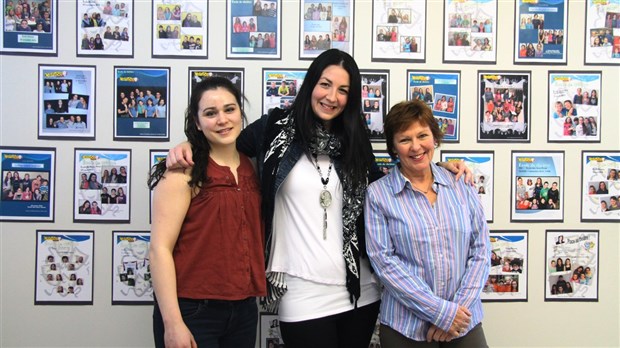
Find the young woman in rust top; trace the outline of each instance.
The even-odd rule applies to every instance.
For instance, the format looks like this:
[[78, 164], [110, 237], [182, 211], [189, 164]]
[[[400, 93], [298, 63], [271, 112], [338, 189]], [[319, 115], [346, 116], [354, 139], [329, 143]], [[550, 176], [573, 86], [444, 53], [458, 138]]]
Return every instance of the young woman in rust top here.
[[151, 236], [150, 257], [156, 301], [153, 318], [155, 345], [159, 347], [254, 347], [257, 322], [257, 305], [255, 297], [266, 295], [263, 247], [263, 229], [260, 216], [260, 196], [258, 182], [249, 158], [236, 151], [236, 140], [240, 133], [244, 116], [240, 107], [242, 96], [229, 80], [217, 76], [202, 81], [194, 88], [185, 118], [185, 133], [194, 150], [195, 167], [188, 169], [166, 169], [165, 160], [155, 166], [149, 180], [149, 186], [154, 189], [154, 217]]

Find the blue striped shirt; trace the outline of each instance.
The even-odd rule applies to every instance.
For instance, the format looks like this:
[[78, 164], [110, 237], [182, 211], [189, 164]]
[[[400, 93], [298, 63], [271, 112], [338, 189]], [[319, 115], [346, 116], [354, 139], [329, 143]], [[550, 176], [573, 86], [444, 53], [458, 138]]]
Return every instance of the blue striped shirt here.
[[457, 182], [448, 171], [430, 163], [435, 182], [433, 187], [438, 196], [433, 206], [421, 192], [413, 190], [411, 184], [396, 167], [386, 176], [372, 183], [367, 190], [365, 206], [366, 239], [367, 251], [372, 265], [383, 286], [380, 321], [413, 340], [424, 341], [431, 323], [448, 332], [460, 305], [466, 307], [472, 314], [471, 323], [464, 335], [482, 320], [483, 314], [480, 294], [488, 276], [490, 264], [490, 239], [483, 208], [474, 189], [461, 180]]

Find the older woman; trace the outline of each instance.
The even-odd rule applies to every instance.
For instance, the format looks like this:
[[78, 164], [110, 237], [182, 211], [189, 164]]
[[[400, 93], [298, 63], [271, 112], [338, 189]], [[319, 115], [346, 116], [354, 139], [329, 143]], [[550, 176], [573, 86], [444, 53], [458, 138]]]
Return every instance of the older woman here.
[[490, 264], [490, 244], [488, 228], [481, 203], [474, 188], [433, 163], [433, 153], [442, 141], [442, 133], [429, 107], [422, 101], [407, 101], [395, 105], [387, 115], [384, 126], [388, 151], [393, 159], [399, 159], [398, 169], [368, 186], [365, 204], [366, 243], [369, 258], [376, 274], [383, 285], [380, 315], [381, 326], [380, 331], [382, 347], [427, 347], [429, 341], [444, 342], [454, 340], [454, 346], [473, 347], [486, 347], [486, 341], [481, 324], [483, 315], [480, 295], [488, 276]]

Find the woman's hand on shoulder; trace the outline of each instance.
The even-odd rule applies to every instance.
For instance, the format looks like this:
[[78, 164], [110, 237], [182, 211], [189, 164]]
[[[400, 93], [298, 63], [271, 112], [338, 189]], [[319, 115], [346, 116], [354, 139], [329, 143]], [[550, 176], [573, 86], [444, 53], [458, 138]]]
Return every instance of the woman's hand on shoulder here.
[[465, 164], [463, 160], [459, 160], [461, 161], [439, 162], [438, 165], [448, 170], [456, 175], [456, 180], [458, 181], [462, 175], [465, 175], [464, 181], [472, 186], [474, 183], [473, 173], [469, 167]]
[[173, 169], [188, 168], [194, 165], [193, 159], [193, 155], [191, 146], [188, 142], [184, 142], [177, 145], [173, 148], [169, 150], [166, 160], [166, 167], [169, 169]]

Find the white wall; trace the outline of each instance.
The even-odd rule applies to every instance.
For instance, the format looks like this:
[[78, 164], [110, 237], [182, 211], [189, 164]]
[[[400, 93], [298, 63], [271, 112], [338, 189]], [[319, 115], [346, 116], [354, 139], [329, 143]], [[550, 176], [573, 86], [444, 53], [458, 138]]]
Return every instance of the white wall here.
[[[150, 58], [150, 1], [135, 0], [136, 35], [134, 59], [113, 59], [75, 58], [75, 1], [61, 0], [59, 6], [59, 56], [54, 58], [0, 56], [0, 101], [1, 109], [0, 144], [4, 146], [40, 146], [57, 148], [56, 218], [54, 223], [0, 223], [1, 268], [0, 279], [0, 347], [103, 346], [152, 347], [151, 308], [143, 306], [111, 306], [111, 230], [149, 230], [148, 191], [144, 182], [150, 148], [166, 148], [183, 140], [183, 111], [187, 98], [187, 67], [192, 66], [219, 67], [245, 67], [247, 96], [251, 103], [245, 108], [251, 121], [260, 115], [261, 94], [254, 86], [261, 85], [261, 67], [307, 68], [309, 61], [298, 61], [298, 1], [284, 0], [283, 11], [284, 24], [282, 61], [225, 61], [225, 1], [211, 0], [209, 7], [209, 60], [167, 60]], [[584, 0], [570, 1], [568, 39], [568, 66], [513, 66], [512, 57], [514, 1], [500, 0], [498, 12], [498, 57], [496, 65], [476, 65], [442, 64], [442, 0], [428, 1], [426, 64], [386, 63], [371, 63], [370, 46], [372, 1], [357, 0], [355, 11], [355, 57], [361, 69], [390, 69], [390, 97], [392, 105], [405, 98], [406, 72], [407, 68], [462, 71], [462, 127], [460, 144], [445, 144], [442, 148], [448, 150], [495, 150], [495, 217], [491, 229], [529, 229], [529, 281], [528, 302], [506, 303], [486, 303], [484, 325], [489, 344], [494, 347], [557, 346], [620, 346], [619, 263], [620, 229], [617, 223], [580, 223], [580, 155], [582, 150], [620, 150], [620, 95], [618, 67], [583, 67], [585, 9]], [[96, 236], [94, 306], [34, 306], [35, 229], [94, 229]], [[97, 65], [97, 133], [95, 142], [37, 140], [37, 67], [38, 63]], [[133, 163], [131, 224], [72, 224], [73, 147], [83, 147], [133, 148]], [[113, 65], [140, 66], [172, 66], [171, 124], [171, 143], [113, 142]], [[532, 141], [528, 144], [477, 144], [476, 139], [476, 74], [479, 69], [532, 70]], [[547, 71], [564, 70], [603, 70], [603, 119], [601, 144], [547, 144]], [[544, 246], [545, 229], [600, 229], [599, 302], [544, 302]], [[565, 206], [565, 223], [510, 223], [510, 150], [548, 150], [566, 151]]]

